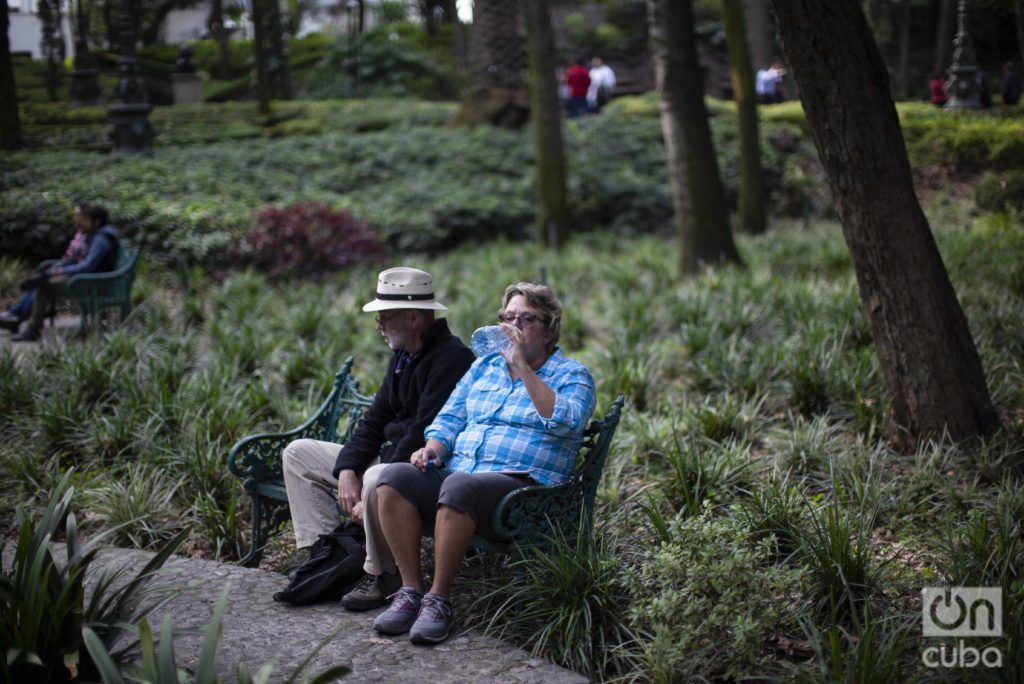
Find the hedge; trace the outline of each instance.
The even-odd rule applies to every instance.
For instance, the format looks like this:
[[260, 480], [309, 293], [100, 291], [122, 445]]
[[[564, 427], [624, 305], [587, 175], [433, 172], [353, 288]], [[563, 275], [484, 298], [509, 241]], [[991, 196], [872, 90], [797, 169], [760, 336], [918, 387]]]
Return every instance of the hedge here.
[[[440, 126], [453, 107], [412, 101], [283, 103], [274, 122], [259, 122], [251, 110], [236, 105], [177, 107], [160, 111], [153, 124], [181, 142], [219, 136], [222, 142], [161, 148], [153, 159], [130, 159], [79, 151], [48, 151], [7, 155], [0, 195], [0, 249], [38, 258], [52, 253], [71, 233], [69, 206], [75, 197], [89, 198], [108, 204], [116, 221], [147, 250], [216, 266], [223, 262], [222, 250], [252, 225], [252, 213], [264, 207], [312, 200], [346, 211], [371, 224], [392, 247], [402, 250], [441, 250], [462, 242], [531, 236], [534, 207], [533, 157], [529, 131], [514, 132], [484, 127], [471, 131]], [[612, 112], [566, 125], [566, 139], [570, 163], [569, 192], [577, 230], [609, 226], [624, 233], [671, 231], [672, 206], [659, 122]], [[787, 169], [815, 165], [813, 151], [794, 126], [764, 126], [766, 177], [776, 210], [805, 211], [807, 202], [791, 199], [807, 192]], [[713, 121], [723, 175], [731, 196], [737, 194], [735, 121], [724, 115]], [[778, 136], [796, 144], [776, 145]], [[243, 145], [234, 138], [251, 136]]]

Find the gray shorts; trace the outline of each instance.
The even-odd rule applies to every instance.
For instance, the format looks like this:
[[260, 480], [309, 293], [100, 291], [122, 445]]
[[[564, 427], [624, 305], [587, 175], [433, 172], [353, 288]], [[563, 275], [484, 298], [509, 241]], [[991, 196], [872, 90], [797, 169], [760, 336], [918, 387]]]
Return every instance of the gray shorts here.
[[408, 463], [393, 463], [384, 469], [378, 481], [378, 487], [385, 484], [393, 488], [417, 509], [426, 530], [433, 530], [437, 508], [442, 505], [470, 515], [476, 524], [476, 534], [491, 539], [499, 538], [492, 525], [493, 514], [499, 500], [509, 492], [536, 483], [531, 477], [492, 472], [468, 473], [443, 469], [430, 469], [425, 472]]

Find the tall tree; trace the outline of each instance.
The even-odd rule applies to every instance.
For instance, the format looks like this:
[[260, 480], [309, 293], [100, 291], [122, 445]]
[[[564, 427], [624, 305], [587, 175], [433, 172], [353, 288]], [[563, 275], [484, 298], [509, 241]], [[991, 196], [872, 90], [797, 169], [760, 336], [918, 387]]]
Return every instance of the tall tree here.
[[745, 12], [752, 63], [755, 68], [764, 68], [768, 66], [772, 57], [772, 38], [774, 30], [770, 21], [768, 0], [745, 0]]
[[22, 143], [15, 77], [10, 51], [9, 34], [9, 10], [7, 2], [3, 0], [0, 4], [0, 148], [7, 150], [13, 150], [20, 149]]
[[94, 68], [94, 61], [89, 49], [88, 40], [90, 29], [90, 8], [86, 4], [85, 0], [79, 0], [76, 2], [68, 2], [68, 10], [72, 15], [70, 24], [73, 28], [74, 42], [74, 67], [71, 74], [70, 97], [72, 107], [81, 106], [91, 106], [97, 104], [100, 94], [98, 75], [98, 70]]
[[252, 0], [252, 14], [254, 29], [253, 48], [256, 71], [258, 109], [262, 114], [270, 113], [271, 99], [287, 99], [290, 95], [290, 88], [287, 57], [285, 51], [282, 20], [279, 3], [275, 0]]
[[741, 180], [738, 206], [739, 226], [750, 233], [762, 233], [765, 229], [764, 196], [760, 153], [758, 117], [753, 70], [747, 40], [742, 0], [722, 0], [723, 12], [733, 88], [737, 104]]
[[691, 0], [648, 0], [650, 35], [654, 55], [660, 100], [661, 120], [672, 186], [676, 225], [681, 245], [680, 272], [685, 275], [697, 272], [702, 263], [739, 262], [740, 258], [733, 242], [724, 190], [721, 182], [704, 99], [703, 75], [697, 57]]
[[938, 73], [943, 71], [946, 67], [946, 60], [952, 41], [952, 35], [951, 31], [952, 23], [953, 0], [940, 0], [939, 18], [937, 24], [937, 30], [933, 66], [933, 72]]
[[565, 245], [569, 236], [569, 216], [566, 194], [566, 165], [561, 126], [561, 109], [554, 75], [556, 70], [554, 39], [547, 0], [523, 0], [528, 34], [528, 51], [530, 102], [537, 170], [536, 180], [538, 197], [537, 223], [540, 241], [548, 247], [559, 249]]
[[526, 123], [529, 113], [528, 96], [522, 77], [524, 62], [524, 49], [523, 40], [517, 29], [519, 25], [519, 3], [506, 0], [475, 0], [469, 46], [469, 84], [463, 95], [460, 109], [455, 118], [455, 122], [471, 125], [486, 123], [509, 128], [518, 128]]
[[51, 102], [57, 101], [60, 86], [63, 64], [66, 54], [65, 38], [63, 30], [63, 13], [61, 0], [39, 0], [37, 9], [41, 27], [41, 50], [47, 60], [47, 68], [46, 87]]
[[788, 61], [799, 87], [807, 121], [825, 169], [855, 269], [864, 311], [892, 400], [893, 420], [902, 431], [898, 439], [908, 446], [920, 439], [941, 437], [945, 431], [956, 440], [986, 432], [999, 424], [987, 388], [980, 360], [964, 316], [915, 193], [905, 145], [889, 87], [888, 72], [857, 0], [772, 0]]
[[207, 22], [208, 28], [218, 47], [218, 56], [216, 65], [214, 69], [215, 75], [222, 79], [230, 79], [232, 70], [228, 32], [225, 25], [224, 4], [223, 0], [212, 0]]
[[1015, 0], [1014, 5], [1016, 21], [1017, 34], [1020, 53], [1022, 58], [1024, 58], [1024, 2], [1021, 0]]
[[909, 95], [909, 74], [910, 28], [912, 17], [912, 0], [902, 0], [902, 18], [899, 45], [899, 58], [897, 70], [896, 89], [899, 98], [907, 99]]
[[137, 20], [137, 25], [139, 40], [144, 45], [151, 45], [158, 42], [163, 24], [170, 12], [176, 8], [192, 3], [187, 0], [157, 0], [150, 3], [140, 3], [142, 11]]

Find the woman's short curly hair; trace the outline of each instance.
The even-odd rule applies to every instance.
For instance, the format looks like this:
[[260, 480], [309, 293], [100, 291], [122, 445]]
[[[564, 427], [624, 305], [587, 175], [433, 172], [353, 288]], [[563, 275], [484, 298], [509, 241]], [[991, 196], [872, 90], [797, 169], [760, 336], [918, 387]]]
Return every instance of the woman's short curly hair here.
[[500, 314], [504, 311], [511, 299], [517, 296], [522, 296], [530, 307], [540, 312], [544, 322], [546, 330], [554, 336], [548, 347], [549, 351], [554, 349], [559, 340], [562, 317], [562, 304], [552, 289], [545, 285], [526, 282], [520, 282], [509, 286], [505, 290]]

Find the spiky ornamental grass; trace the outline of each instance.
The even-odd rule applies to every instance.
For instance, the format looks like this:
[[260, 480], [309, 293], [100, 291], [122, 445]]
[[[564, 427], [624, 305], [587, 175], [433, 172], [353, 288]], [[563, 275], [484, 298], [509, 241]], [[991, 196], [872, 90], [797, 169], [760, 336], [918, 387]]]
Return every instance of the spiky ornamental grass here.
[[[1003, 581], [1004, 573], [966, 572], [970, 567], [1012, 567], [1013, 554], [970, 561], [980, 513], [988, 519], [988, 540], [1000, 529], [988, 503], [1021, 484], [1020, 417], [1024, 408], [1024, 305], [1024, 231], [980, 234], [935, 232], [967, 314], [1007, 429], [975, 445], [929, 444], [914, 454], [896, 454], [884, 442], [888, 400], [862, 314], [851, 268], [837, 226], [818, 226], [809, 230], [791, 229], [739, 241], [749, 270], [710, 269], [688, 282], [673, 279], [674, 245], [671, 241], [597, 233], [578, 236], [561, 255], [549, 254], [530, 244], [498, 243], [403, 261], [432, 271], [454, 332], [465, 339], [474, 328], [494, 321], [504, 284], [543, 277], [562, 297], [566, 313], [561, 342], [567, 353], [590, 366], [598, 387], [598, 414], [623, 390], [631, 397], [608, 462], [597, 506], [600, 528], [619, 537], [610, 565], [642, 571], [650, 512], [661, 517], [666, 531], [678, 517], [738, 520], [755, 545], [771, 538], [764, 562], [801, 571], [809, 585], [774, 629], [790, 641], [821, 642], [801, 658], [767, 649], [736, 672], [783, 672], [785, 662], [810, 673], [842, 662], [867, 672], [857, 645], [906, 612], [920, 587], [942, 581]], [[124, 471], [140, 478], [158, 470], [180, 486], [166, 505], [147, 495], [135, 514], [156, 521], [167, 507], [196, 522], [191, 543], [227, 561], [245, 548], [247, 500], [223, 463], [232, 442], [248, 433], [295, 426], [319, 404], [339, 363], [351, 352], [363, 390], [375, 390], [388, 355], [369, 317], [359, 311], [376, 282], [374, 269], [362, 267], [316, 282], [273, 284], [256, 272], [234, 272], [216, 278], [194, 271], [184, 280], [155, 266], [142, 270], [135, 310], [125, 327], [71, 345], [15, 355], [0, 348], [0, 455], [8, 503], [43, 500], [65, 468], [78, 465], [73, 481], [85, 493], [104, 490]], [[597, 679], [612, 674], [649, 680], [665, 662], [631, 658], [650, 646], [638, 641], [603, 666], [586, 666]], [[575, 666], [592, 645], [570, 640], [542, 651]], [[895, 660], [903, 677], [913, 676], [917, 635]], [[632, 602], [651, 600], [642, 586], [626, 583]], [[515, 612], [487, 616], [498, 627]], [[594, 611], [612, 602], [579, 602]], [[605, 625], [617, 624], [610, 614], [595, 616]], [[1018, 654], [1020, 640], [1009, 639], [1007, 648]], [[572, 608], [551, 598], [553, 610]], [[97, 508], [85, 514], [96, 525]]]

